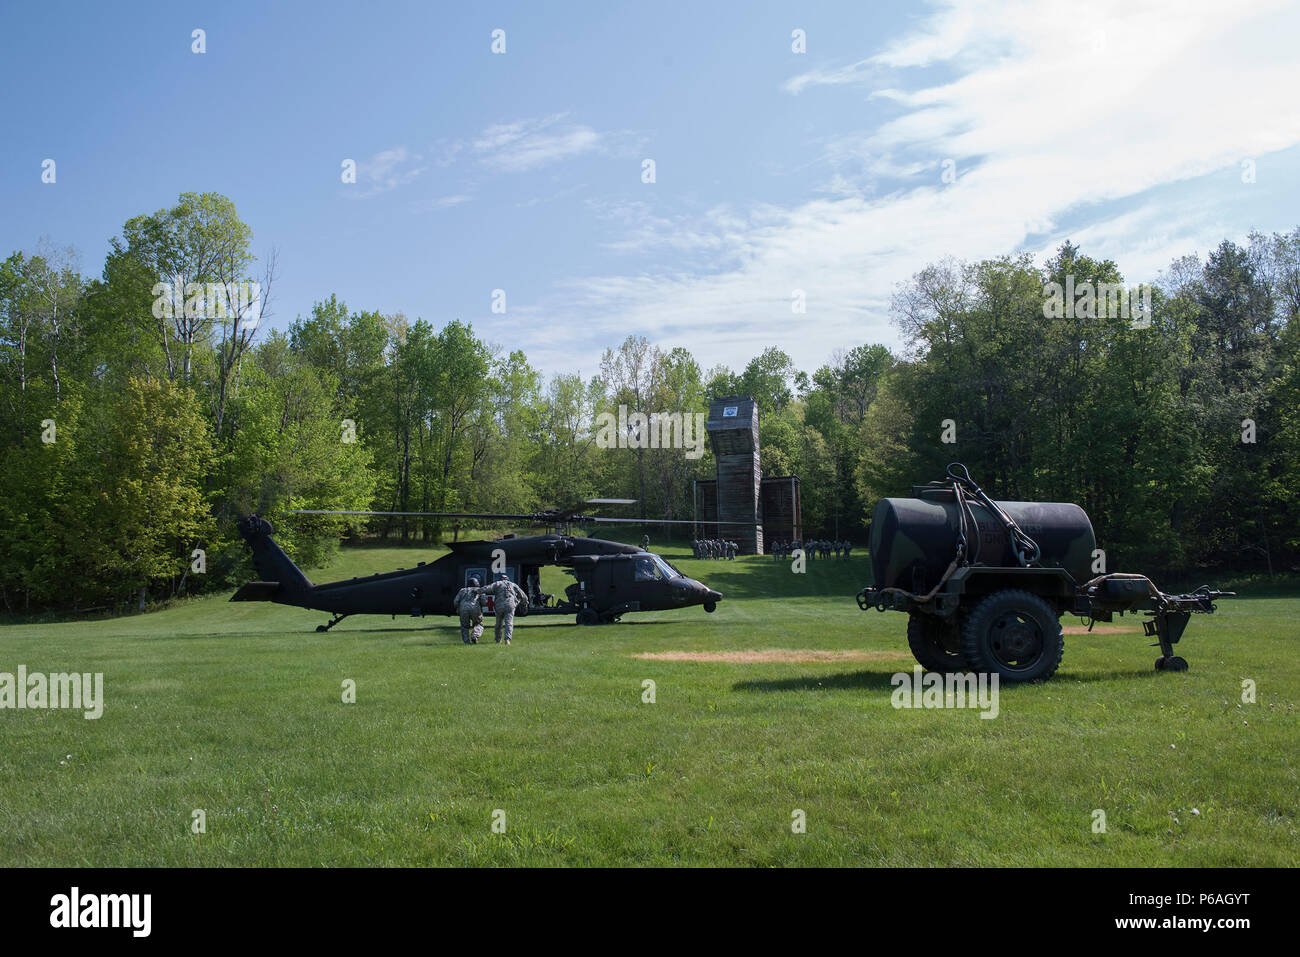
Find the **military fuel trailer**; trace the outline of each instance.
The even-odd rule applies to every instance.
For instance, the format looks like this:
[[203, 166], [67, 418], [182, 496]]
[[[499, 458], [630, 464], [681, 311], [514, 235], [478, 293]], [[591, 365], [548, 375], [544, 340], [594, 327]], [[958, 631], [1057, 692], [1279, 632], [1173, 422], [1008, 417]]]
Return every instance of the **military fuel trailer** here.
[[1158, 671], [1185, 671], [1189, 665], [1173, 651], [1193, 613], [1214, 613], [1217, 599], [1235, 594], [1202, 586], [1189, 594], [1171, 595], [1161, 592], [1145, 575], [1120, 573], [1094, 574], [1096, 541], [1091, 521], [1078, 504], [992, 501], [972, 479], [964, 465], [952, 463], [944, 480], [913, 488], [913, 498], [883, 498], [874, 509], [868, 544], [874, 583], [857, 593], [859, 608], [908, 613], [907, 640], [916, 660], [928, 670], [943, 672], [973, 671], [998, 674], [1002, 681], [1018, 682], [1047, 679], [1058, 669], [1065, 648], [1059, 617], [1072, 613], [1092, 623], [1112, 621], [1115, 613], [1144, 612], [1144, 631], [1162, 650], [1154, 665]]

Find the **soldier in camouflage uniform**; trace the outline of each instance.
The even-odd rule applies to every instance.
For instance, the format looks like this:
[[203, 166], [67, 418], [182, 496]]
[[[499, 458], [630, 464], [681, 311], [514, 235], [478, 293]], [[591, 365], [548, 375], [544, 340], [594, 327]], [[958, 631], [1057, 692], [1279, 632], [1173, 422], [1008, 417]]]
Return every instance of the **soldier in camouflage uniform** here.
[[483, 590], [479, 586], [477, 577], [471, 577], [465, 587], [458, 591], [454, 599], [453, 605], [460, 618], [461, 635], [463, 643], [477, 643], [483, 632], [483, 615], [479, 597]]
[[520, 587], [508, 578], [504, 572], [497, 572], [497, 580], [482, 590], [494, 597], [495, 639], [497, 643], [502, 643], [504, 633], [504, 643], [510, 645], [512, 636], [515, 610], [519, 602], [523, 602], [526, 610], [528, 600], [527, 596]]

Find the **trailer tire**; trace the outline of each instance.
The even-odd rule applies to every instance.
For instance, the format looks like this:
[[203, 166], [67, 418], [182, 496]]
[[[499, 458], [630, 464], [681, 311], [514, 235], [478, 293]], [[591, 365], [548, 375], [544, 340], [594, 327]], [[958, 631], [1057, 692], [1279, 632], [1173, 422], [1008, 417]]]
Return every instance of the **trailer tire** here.
[[1055, 673], [1063, 656], [1064, 644], [1058, 612], [1041, 597], [1020, 589], [1006, 589], [985, 597], [967, 617], [961, 640], [962, 653], [971, 668], [979, 672], [996, 673], [1003, 682], [1023, 682], [1048, 679]]
[[955, 622], [930, 615], [910, 612], [907, 629], [907, 640], [914, 657], [926, 670], [941, 673], [959, 672], [967, 669], [967, 662], [961, 651], [951, 650], [960, 646], [960, 630]]

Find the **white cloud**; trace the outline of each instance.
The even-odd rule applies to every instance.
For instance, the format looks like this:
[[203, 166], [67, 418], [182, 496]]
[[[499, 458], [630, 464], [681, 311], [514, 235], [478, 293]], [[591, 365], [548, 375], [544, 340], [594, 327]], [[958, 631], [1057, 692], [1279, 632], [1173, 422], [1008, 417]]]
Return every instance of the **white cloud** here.
[[[1231, 206], [1206, 201], [1203, 176], [1300, 143], [1300, 115], [1292, 101], [1300, 80], [1290, 40], [1300, 33], [1300, 8], [1280, 2], [1105, 2], [1034, 2], [946, 4], [917, 30], [844, 70], [807, 74], [792, 92], [865, 76], [869, 69], [889, 73], [889, 98], [904, 110], [881, 126], [836, 140], [830, 195], [787, 208], [757, 204], [747, 212], [717, 210], [687, 219], [633, 209], [623, 247], [708, 249], [709, 263], [571, 281], [563, 292], [581, 311], [593, 342], [640, 332], [665, 345], [688, 345], [704, 363], [741, 364], [769, 344], [781, 345], [804, 367], [823, 363], [835, 347], [869, 341], [897, 342], [887, 311], [893, 289], [923, 266], [946, 256], [975, 259], [1017, 250], [1031, 241], [1047, 250], [1066, 237], [1057, 223], [1077, 224], [1068, 235], [1097, 245], [1084, 252], [1115, 259], [1130, 281], [1146, 281], [1174, 256], [1204, 247], [1215, 229], [1239, 235], [1256, 223], [1233, 223]], [[841, 174], [846, 149], [858, 150], [866, 176], [901, 178], [886, 196], [870, 197], [848, 190]], [[945, 80], [919, 87], [909, 67], [944, 65]], [[789, 304], [796, 288], [807, 294], [808, 314], [794, 315]], [[957, 182], [939, 180], [944, 159], [955, 162]]]
[[836, 85], [864, 82], [871, 76], [870, 60], [862, 60], [840, 67], [816, 68], [791, 78], [782, 87], [786, 92], [797, 95], [807, 88], [815, 86]]
[[593, 151], [601, 147], [604, 141], [603, 135], [586, 125], [564, 123], [567, 113], [494, 125], [485, 129], [472, 144], [484, 164], [495, 169], [508, 172], [521, 172]]
[[423, 211], [434, 211], [464, 204], [469, 202], [474, 198], [467, 194], [451, 194], [418, 203], [416, 208]]
[[359, 196], [364, 197], [373, 196], [412, 182], [427, 169], [420, 155], [411, 153], [404, 145], [395, 148], [381, 151], [359, 165], [360, 179], [365, 185]]

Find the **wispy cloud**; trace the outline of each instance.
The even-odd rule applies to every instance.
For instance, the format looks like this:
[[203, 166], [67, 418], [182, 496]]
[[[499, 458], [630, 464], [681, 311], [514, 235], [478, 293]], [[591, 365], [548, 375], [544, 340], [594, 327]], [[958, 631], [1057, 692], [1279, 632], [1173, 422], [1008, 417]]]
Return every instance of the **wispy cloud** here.
[[[981, 2], [945, 3], [915, 30], [848, 67], [808, 72], [785, 87], [812, 96], [817, 86], [858, 81], [875, 70], [890, 83], [884, 95], [901, 109], [881, 124], [819, 145], [830, 168], [824, 196], [786, 207], [755, 202], [749, 210], [720, 209], [679, 217], [632, 205], [606, 211], [623, 219], [623, 236], [606, 244], [617, 250], [680, 249], [678, 261], [626, 275], [589, 276], [565, 282], [561, 295], [585, 316], [583, 326], [594, 341], [639, 332], [669, 345], [685, 344], [709, 361], [741, 363], [766, 344], [780, 345], [806, 366], [821, 363], [836, 345], [897, 340], [887, 309], [894, 288], [927, 263], [949, 256], [975, 259], [1020, 249], [1041, 253], [1071, 234], [1097, 244], [1087, 252], [1115, 259], [1133, 282], [1155, 278], [1149, 271], [1229, 230], [1242, 234], [1255, 223], [1233, 221], [1229, 199], [1210, 215], [1210, 178], [1237, 170], [1240, 161], [1300, 145], [1300, 116], [1291, 99], [1300, 79], [1290, 39], [1300, 33], [1300, 9], [1277, 0], [1247, 0], [1228, 7], [1209, 1]], [[807, 314], [791, 311], [795, 289], [807, 296]], [[854, 186], [884, 182], [879, 196]], [[926, 72], [920, 85], [913, 67], [943, 68]]]
[[454, 207], [473, 201], [473, 195], [460, 193], [443, 196], [428, 200], [422, 201], [416, 204], [416, 209], [420, 211], [435, 211]]
[[817, 86], [833, 86], [864, 82], [872, 75], [871, 60], [864, 59], [844, 66], [834, 67], [820, 67], [792, 77], [781, 88], [786, 92], [797, 95], [807, 88]]
[[362, 188], [358, 197], [367, 197], [386, 192], [414, 181], [428, 169], [421, 156], [413, 153], [404, 146], [380, 151], [358, 165], [358, 180]]
[[567, 114], [559, 113], [548, 116], [493, 125], [485, 128], [472, 145], [481, 162], [491, 168], [508, 172], [521, 172], [595, 151], [604, 145], [604, 136], [587, 125], [566, 123]]

